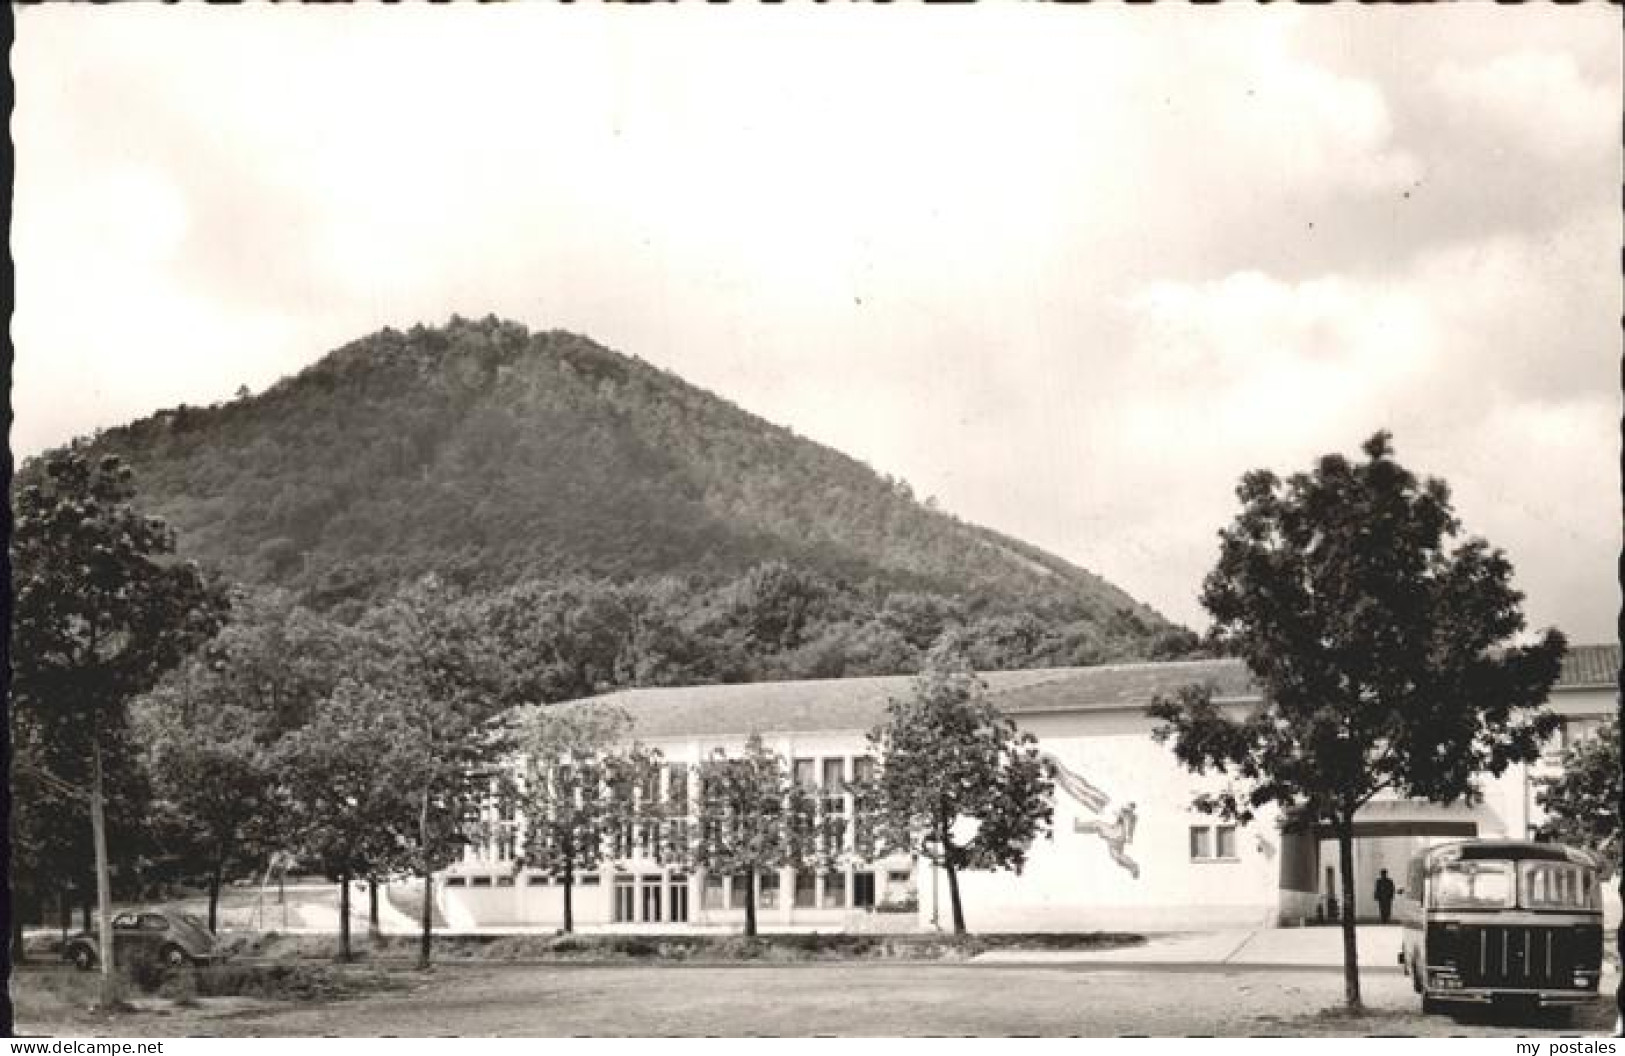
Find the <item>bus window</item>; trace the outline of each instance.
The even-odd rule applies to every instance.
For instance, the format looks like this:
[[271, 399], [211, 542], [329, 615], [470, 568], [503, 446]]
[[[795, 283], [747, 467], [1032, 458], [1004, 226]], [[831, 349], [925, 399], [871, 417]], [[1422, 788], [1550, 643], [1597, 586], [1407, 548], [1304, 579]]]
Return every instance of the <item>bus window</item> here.
[[1499, 861], [1457, 860], [1440, 865], [1432, 877], [1432, 906], [1436, 908], [1506, 908], [1513, 906], [1513, 880], [1512, 863]]
[[1521, 863], [1520, 874], [1521, 904], [1528, 909], [1574, 910], [1600, 908], [1597, 889], [1591, 871], [1570, 863], [1550, 861], [1529, 860]]

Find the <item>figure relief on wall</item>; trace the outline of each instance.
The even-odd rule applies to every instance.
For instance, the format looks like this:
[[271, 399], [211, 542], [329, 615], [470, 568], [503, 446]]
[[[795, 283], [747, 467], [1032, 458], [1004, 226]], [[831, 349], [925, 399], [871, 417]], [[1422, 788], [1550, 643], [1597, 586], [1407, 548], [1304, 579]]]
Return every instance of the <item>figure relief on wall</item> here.
[[[1076, 833], [1097, 835], [1105, 842], [1111, 859], [1137, 880], [1140, 870], [1138, 865], [1128, 854], [1126, 849], [1132, 843], [1137, 822], [1136, 808], [1134, 802], [1129, 802], [1114, 811], [1111, 821], [1099, 817], [1089, 820], [1076, 819], [1073, 826]], [[1056, 784], [1068, 795], [1085, 808], [1101, 816], [1110, 802], [1109, 796], [1054, 756], [1046, 753], [1045, 757], [1052, 766]]]

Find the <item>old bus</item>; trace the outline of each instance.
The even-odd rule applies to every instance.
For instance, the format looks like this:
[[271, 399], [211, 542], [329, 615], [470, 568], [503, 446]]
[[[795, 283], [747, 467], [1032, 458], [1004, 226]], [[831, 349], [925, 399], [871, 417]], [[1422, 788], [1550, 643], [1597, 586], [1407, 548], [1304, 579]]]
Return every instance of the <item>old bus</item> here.
[[1519, 841], [1473, 840], [1430, 848], [1412, 859], [1397, 907], [1404, 941], [1399, 957], [1423, 1003], [1424, 1013], [1436, 1010], [1443, 1001], [1483, 1002], [1518, 998], [1545, 1006], [1573, 1005], [1590, 999], [1597, 993], [1602, 960], [1602, 917], [1599, 872], [1595, 860], [1585, 852], [1554, 844]]

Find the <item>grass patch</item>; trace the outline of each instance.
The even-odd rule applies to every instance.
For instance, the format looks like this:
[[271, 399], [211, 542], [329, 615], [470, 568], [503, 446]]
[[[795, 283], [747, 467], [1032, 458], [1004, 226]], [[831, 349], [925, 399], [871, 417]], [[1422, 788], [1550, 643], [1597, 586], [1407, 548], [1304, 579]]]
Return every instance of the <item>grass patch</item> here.
[[127, 1011], [131, 1007], [128, 1002], [132, 992], [130, 981], [123, 974], [114, 974], [111, 985], [110, 1003], [103, 1004], [102, 979], [98, 972], [41, 972], [13, 973], [11, 980], [13, 1005], [41, 1008], [48, 1010], [81, 1012], [93, 1010], [105, 1013]]

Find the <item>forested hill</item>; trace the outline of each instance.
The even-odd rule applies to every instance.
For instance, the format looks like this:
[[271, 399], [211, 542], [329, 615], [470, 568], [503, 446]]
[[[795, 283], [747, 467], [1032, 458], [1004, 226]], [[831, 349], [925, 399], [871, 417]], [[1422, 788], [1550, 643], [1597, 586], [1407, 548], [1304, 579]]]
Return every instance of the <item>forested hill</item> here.
[[877, 601], [892, 591], [941, 595], [970, 617], [1000, 613], [1091, 625], [1113, 655], [1134, 655], [1185, 636], [1109, 582], [1043, 551], [938, 511], [852, 458], [773, 425], [664, 371], [566, 332], [531, 333], [513, 322], [453, 320], [443, 328], [387, 329], [339, 349], [265, 392], [209, 408], [178, 407], [99, 435], [95, 446], [120, 452], [132, 462], [145, 505], [178, 526], [183, 552], [245, 582], [281, 586], [321, 608], [367, 600], [429, 570], [477, 591], [568, 576], [627, 581], [674, 575], [697, 587], [726, 583], [767, 562], [778, 562]]

